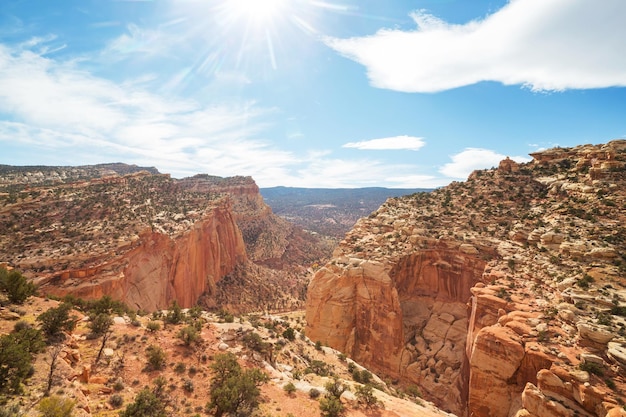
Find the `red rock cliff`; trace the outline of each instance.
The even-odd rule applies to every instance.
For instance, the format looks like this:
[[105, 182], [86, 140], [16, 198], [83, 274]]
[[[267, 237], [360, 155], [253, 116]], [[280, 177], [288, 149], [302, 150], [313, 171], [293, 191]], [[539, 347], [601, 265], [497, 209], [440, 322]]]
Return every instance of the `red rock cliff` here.
[[172, 300], [176, 300], [182, 307], [192, 307], [203, 293], [213, 294], [216, 283], [224, 276], [232, 271], [238, 263], [244, 262], [246, 258], [244, 243], [240, 232], [235, 223], [230, 204], [223, 203], [210, 211], [183, 234], [175, 237], [147, 230], [140, 234], [139, 239], [131, 250], [118, 257], [84, 271], [65, 271], [69, 278], [60, 283], [56, 280], [52, 285], [44, 285], [42, 289], [46, 292], [58, 295], [71, 294], [79, 297], [98, 298], [105, 294], [121, 300], [133, 307], [149, 311], [166, 308]]

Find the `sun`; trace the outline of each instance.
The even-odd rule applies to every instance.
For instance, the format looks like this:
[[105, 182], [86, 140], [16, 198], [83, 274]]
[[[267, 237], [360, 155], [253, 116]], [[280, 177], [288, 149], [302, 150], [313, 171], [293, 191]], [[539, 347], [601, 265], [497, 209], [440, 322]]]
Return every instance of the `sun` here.
[[266, 24], [280, 17], [285, 13], [289, 0], [227, 0], [224, 4], [225, 10], [235, 18], [244, 18], [250, 22], [254, 22], [258, 24]]

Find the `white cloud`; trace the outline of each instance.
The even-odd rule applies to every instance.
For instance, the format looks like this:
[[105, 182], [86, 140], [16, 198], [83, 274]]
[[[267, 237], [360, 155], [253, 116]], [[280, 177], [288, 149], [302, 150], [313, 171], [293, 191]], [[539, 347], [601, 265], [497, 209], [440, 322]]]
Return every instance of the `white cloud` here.
[[507, 85], [523, 85], [535, 90], [551, 91], [626, 86], [626, 26], [623, 21], [626, 11], [626, 2], [622, 0], [604, 0], [597, 2], [586, 0], [511, 0], [506, 6], [482, 20], [476, 20], [463, 25], [448, 24], [422, 11], [411, 14], [419, 28], [413, 31], [384, 29], [371, 36], [345, 39], [329, 38], [326, 43], [341, 54], [366, 66], [371, 83], [376, 87], [408, 92], [435, 92], [486, 81], [495, 81]]
[[[452, 162], [446, 164], [438, 171], [447, 177], [459, 179], [466, 179], [472, 171], [479, 169], [487, 169], [493, 167], [497, 167], [500, 161], [506, 159], [506, 155], [500, 154], [492, 150], [476, 148], [467, 148], [461, 152], [451, 156]], [[531, 161], [529, 157], [512, 156], [510, 158], [518, 163]]]
[[345, 148], [354, 148], [364, 150], [410, 150], [417, 151], [422, 148], [425, 144], [422, 138], [403, 135], [394, 137], [383, 138], [364, 141], [346, 143], [342, 146]]
[[[347, 160], [333, 157], [331, 150], [313, 150], [300, 154], [280, 149], [268, 142], [260, 139], [278, 112], [274, 109], [263, 108], [253, 102], [231, 105], [209, 105], [148, 92], [143, 81], [118, 83], [96, 76], [77, 67], [81, 62], [61, 62], [24, 49], [12, 49], [0, 43], [0, 111], [4, 116], [0, 123], [1, 163], [19, 164], [78, 165], [118, 161], [156, 167], [161, 171], [179, 177], [203, 173], [222, 176], [251, 175], [260, 186], [282, 185], [320, 187], [388, 186], [395, 187], [430, 187], [431, 178], [413, 175], [419, 168], [413, 165], [386, 164], [371, 159]], [[423, 145], [420, 138], [400, 137], [368, 142], [384, 149], [417, 149]]]

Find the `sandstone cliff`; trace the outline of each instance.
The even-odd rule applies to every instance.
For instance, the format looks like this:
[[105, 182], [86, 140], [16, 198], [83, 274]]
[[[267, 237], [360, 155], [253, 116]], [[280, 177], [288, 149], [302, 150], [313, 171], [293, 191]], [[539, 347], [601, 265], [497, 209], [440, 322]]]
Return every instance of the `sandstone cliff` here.
[[[282, 219], [277, 218], [264, 203], [253, 180], [248, 177], [223, 178], [200, 175], [180, 180], [117, 164], [108, 164], [103, 166], [70, 168], [56, 167], [3, 167], [0, 188], [9, 192], [0, 195], [0, 259], [37, 281], [44, 292], [57, 295], [70, 294], [83, 297], [110, 295], [135, 307], [147, 310], [167, 307], [173, 300], [188, 308], [201, 300], [205, 306], [217, 308], [225, 304], [235, 311], [264, 308], [272, 310], [299, 307], [303, 301], [306, 282], [303, 274], [308, 264], [324, 256], [324, 249], [313, 237], [304, 235]], [[235, 298], [231, 294], [244, 294], [248, 288], [254, 288], [257, 295], [255, 301], [243, 296]], [[260, 264], [290, 267], [277, 271], [253, 265], [248, 258]], [[120, 176], [117, 171], [131, 173]], [[250, 232], [250, 224], [254, 225], [254, 233]]]
[[217, 282], [224, 276], [232, 272], [238, 264], [245, 262], [246, 256], [242, 236], [236, 225], [229, 205], [227, 201], [213, 208], [186, 231], [177, 236], [172, 236], [147, 229], [141, 232], [130, 250], [84, 269], [66, 271], [39, 282], [43, 291], [58, 296], [69, 294], [82, 298], [95, 299], [107, 295], [122, 301], [132, 307], [149, 311], [167, 308], [174, 299], [183, 307], [190, 307], [196, 304], [201, 295], [215, 296]]
[[604, 416], [610, 411], [618, 414], [626, 386], [624, 362], [626, 294], [626, 230], [622, 227], [626, 218], [626, 140], [600, 145], [588, 145], [533, 154], [534, 162], [519, 165], [507, 158], [497, 169], [474, 172], [466, 182], [456, 183], [428, 194], [417, 194], [387, 201], [380, 209], [359, 221], [336, 249], [333, 260], [314, 275], [308, 290], [306, 335], [340, 350], [403, 384], [418, 384], [425, 396], [444, 409], [462, 416]]

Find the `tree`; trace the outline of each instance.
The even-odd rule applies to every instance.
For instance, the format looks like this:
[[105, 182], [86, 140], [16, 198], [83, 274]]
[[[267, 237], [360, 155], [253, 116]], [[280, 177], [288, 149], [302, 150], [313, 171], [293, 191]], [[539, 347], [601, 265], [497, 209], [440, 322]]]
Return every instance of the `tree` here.
[[14, 327], [14, 331], [9, 334], [0, 336], [0, 394], [15, 394], [21, 392], [21, 384], [24, 380], [32, 375], [33, 369], [31, 362], [33, 354], [37, 353], [43, 350], [45, 346], [41, 332], [23, 321], [19, 321]]
[[62, 346], [58, 345], [51, 348], [50, 355], [50, 365], [47, 382], [47, 386], [43, 396], [48, 396], [52, 387], [54, 380], [54, 374], [57, 365], [57, 361], [62, 350]]
[[178, 338], [182, 340], [185, 346], [189, 347], [200, 339], [200, 335], [194, 325], [189, 325], [179, 330]]
[[286, 339], [290, 341], [294, 341], [296, 336], [295, 335], [295, 330], [292, 328], [290, 327], [283, 331], [282, 336]]
[[166, 362], [166, 354], [164, 350], [159, 346], [151, 345], [146, 349], [146, 353], [148, 362], [146, 369], [150, 371], [155, 370], [161, 370], [165, 366]]
[[343, 383], [342, 384], [336, 376], [332, 381], [327, 382], [325, 385], [326, 393], [320, 401], [320, 409], [323, 417], [336, 417], [342, 415], [345, 410], [340, 398], [343, 393], [347, 388]]
[[211, 400], [207, 407], [210, 410], [214, 410], [215, 417], [220, 417], [225, 414], [236, 414], [249, 412], [257, 406], [260, 393], [259, 386], [267, 381], [268, 377], [258, 369], [242, 370], [238, 363], [235, 355], [231, 353], [217, 355], [211, 367], [214, 372], [214, 377], [212, 381], [210, 390]]
[[7, 293], [7, 296], [10, 303], [18, 304], [22, 304], [25, 300], [36, 292], [36, 287], [33, 283], [28, 281], [21, 273], [15, 270], [8, 271], [4, 268], [0, 268], [0, 290]]
[[147, 388], [145, 388], [135, 397], [135, 401], [127, 406], [125, 410], [119, 413], [119, 417], [167, 417], [165, 406], [161, 399]]
[[368, 409], [377, 407], [380, 404], [377, 398], [374, 394], [373, 389], [371, 385], [362, 385], [356, 387], [356, 391], [355, 394], [358, 402], [363, 405]]
[[283, 390], [290, 396], [294, 393], [295, 393], [297, 389], [295, 385], [291, 382], [290, 382], [283, 386]]
[[72, 331], [76, 325], [75, 318], [69, 314], [72, 309], [72, 305], [64, 302], [59, 305], [58, 307], [49, 309], [37, 317], [37, 321], [41, 322], [41, 327], [48, 340], [49, 343], [54, 343], [63, 340], [65, 337], [62, 331]]
[[96, 365], [98, 364], [107, 341], [112, 333], [110, 329], [111, 325], [113, 324], [113, 320], [108, 313], [100, 313], [93, 317], [89, 325], [91, 332], [93, 336], [102, 338], [101, 345], [94, 363]]
[[166, 318], [166, 322], [172, 324], [178, 324], [184, 320], [185, 316], [181, 308], [178, 304], [176, 300], [173, 300], [168, 310]]

